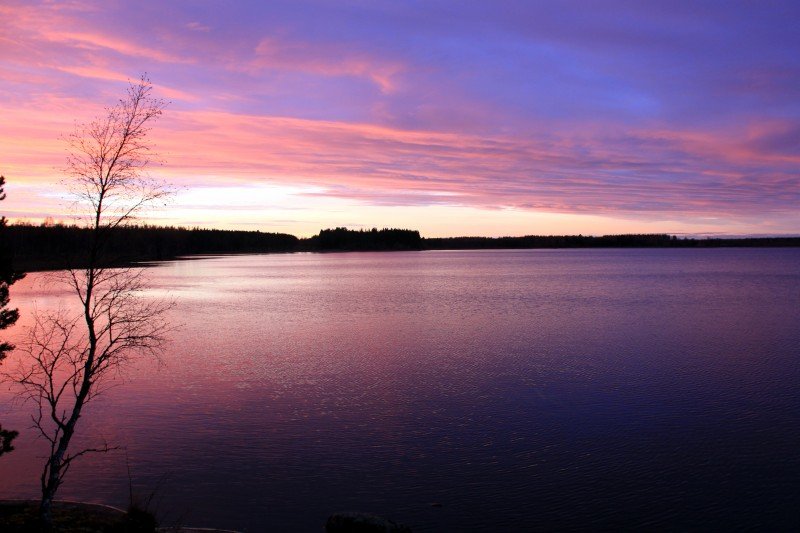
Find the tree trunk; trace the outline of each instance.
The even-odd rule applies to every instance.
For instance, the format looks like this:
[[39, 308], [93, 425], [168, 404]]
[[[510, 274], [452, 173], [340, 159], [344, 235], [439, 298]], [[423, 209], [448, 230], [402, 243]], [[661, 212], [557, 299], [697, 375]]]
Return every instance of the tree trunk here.
[[49, 460], [46, 473], [42, 477], [42, 498], [39, 511], [40, 519], [44, 527], [48, 530], [52, 529], [52, 503], [61, 481], [61, 471], [63, 458], [69, 439], [61, 438], [58, 449]]
[[45, 493], [40, 504], [39, 517], [43, 530], [47, 531], [53, 529], [52, 512], [52, 503], [54, 495], [54, 491], [49, 493], [45, 492]]
[[58, 447], [49, 459], [42, 476], [42, 499], [40, 505], [39, 516], [45, 530], [49, 530], [53, 529], [52, 517], [52, 505], [56, 492], [62, 481], [65, 455], [67, 450], [82, 408], [84, 396], [79, 395], [71, 417], [67, 423], [63, 433], [58, 443]]

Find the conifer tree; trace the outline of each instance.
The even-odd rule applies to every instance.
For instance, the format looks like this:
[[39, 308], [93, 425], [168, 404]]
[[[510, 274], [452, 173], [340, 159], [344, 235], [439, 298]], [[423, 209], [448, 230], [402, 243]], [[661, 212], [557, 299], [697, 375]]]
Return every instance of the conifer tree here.
[[[9, 287], [24, 275], [13, 271], [13, 259], [4, 230], [7, 222], [4, 216], [0, 216], [0, 330], [6, 329], [15, 323], [19, 317], [18, 310], [8, 308], [9, 300]], [[12, 441], [18, 435], [18, 431], [4, 430], [0, 424], [0, 456], [13, 450]], [[7, 353], [14, 348], [10, 343], [0, 340], [0, 365], [6, 357]], [[4, 187], [5, 181], [4, 176], [0, 176], [0, 200], [5, 199]]]

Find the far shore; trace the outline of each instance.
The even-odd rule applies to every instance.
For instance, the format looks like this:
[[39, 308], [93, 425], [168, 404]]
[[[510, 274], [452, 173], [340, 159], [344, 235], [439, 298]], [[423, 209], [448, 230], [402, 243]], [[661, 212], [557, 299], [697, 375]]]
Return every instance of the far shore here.
[[[287, 234], [252, 231], [195, 229], [149, 226], [130, 226], [116, 229], [114, 238], [103, 252], [100, 264], [107, 267], [146, 266], [165, 261], [225, 255], [309, 252], [363, 252], [459, 250], [589, 249], [610, 248], [647, 248], [800, 247], [800, 237], [692, 238], [666, 234], [641, 234], [590, 236], [581, 235], [498, 237], [451, 237], [423, 238], [417, 230], [391, 229], [352, 230], [345, 228], [326, 229], [309, 238], [300, 238]], [[19, 224], [6, 227], [9, 248], [14, 251], [14, 269], [23, 272], [50, 271], [84, 267], [87, 263], [86, 255], [90, 234], [89, 229], [76, 226]]]

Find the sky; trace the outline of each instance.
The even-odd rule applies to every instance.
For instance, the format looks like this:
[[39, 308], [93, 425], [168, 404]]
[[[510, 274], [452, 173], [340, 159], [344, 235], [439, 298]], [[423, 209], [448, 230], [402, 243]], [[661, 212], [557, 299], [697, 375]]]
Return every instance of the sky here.
[[150, 135], [163, 164], [149, 170], [177, 190], [168, 208], [147, 213], [145, 221], [163, 224], [286, 232], [305, 237], [331, 226], [418, 228], [424, 236], [560, 234], [663, 233], [702, 235], [800, 235], [800, 2], [790, 1], [532, 1], [343, 0], [327, 1], [30, 1], [0, 0], [0, 172], [7, 177], [6, 198], [0, 208], [11, 221], [68, 221], [72, 206], [65, 185], [66, 136], [122, 97], [128, 81], [147, 73], [156, 95], [170, 102]]

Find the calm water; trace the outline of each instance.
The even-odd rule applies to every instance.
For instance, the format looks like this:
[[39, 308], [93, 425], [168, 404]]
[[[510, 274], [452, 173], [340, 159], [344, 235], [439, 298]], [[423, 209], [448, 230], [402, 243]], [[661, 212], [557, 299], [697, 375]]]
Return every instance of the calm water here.
[[[490, 251], [241, 256], [172, 262], [150, 268], [154, 296], [175, 298], [174, 322], [182, 324], [167, 352], [162, 369], [148, 363], [126, 371], [126, 382], [89, 408], [79, 427], [85, 443], [104, 438], [128, 450], [90, 458], [74, 467], [60, 497], [125, 505], [127, 498], [126, 454], [135, 488], [142, 497], [153, 492], [163, 520], [247, 530], [319, 530], [329, 513], [342, 510], [370, 510], [422, 530], [515, 530], [638, 527], [652, 529], [800, 529], [800, 249], [649, 250]], [[0, 422], [24, 430], [16, 452], [0, 460], [0, 497], [35, 497], [43, 445], [27, 427], [28, 406], [13, 404], [4, 386], [0, 394]], [[54, 307], [69, 296], [43, 283], [43, 275], [31, 275], [13, 288], [12, 302], [24, 312]]]

